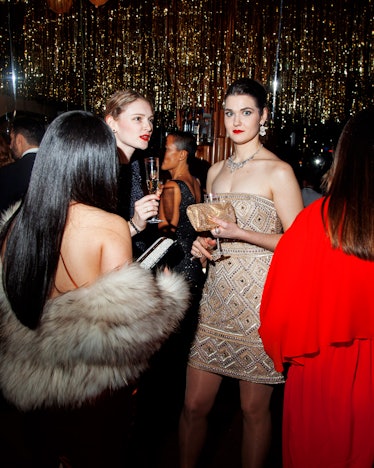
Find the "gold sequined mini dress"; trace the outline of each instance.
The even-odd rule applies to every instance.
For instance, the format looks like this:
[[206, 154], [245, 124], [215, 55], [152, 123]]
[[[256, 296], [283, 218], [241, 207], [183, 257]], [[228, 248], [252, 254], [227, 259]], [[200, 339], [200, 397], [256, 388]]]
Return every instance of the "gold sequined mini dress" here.
[[[190, 351], [189, 365], [210, 372], [256, 383], [271, 384], [284, 383], [283, 375], [274, 370], [273, 362], [265, 352], [258, 332], [259, 324], [259, 312], [261, 297], [266, 277], [273, 253], [263, 248], [248, 243], [221, 239], [223, 254], [229, 258], [209, 264], [206, 281], [200, 306], [198, 328]], [[229, 200], [234, 207], [239, 227], [265, 233], [282, 233], [282, 225], [271, 200], [255, 195], [240, 193], [220, 194], [222, 200]]]

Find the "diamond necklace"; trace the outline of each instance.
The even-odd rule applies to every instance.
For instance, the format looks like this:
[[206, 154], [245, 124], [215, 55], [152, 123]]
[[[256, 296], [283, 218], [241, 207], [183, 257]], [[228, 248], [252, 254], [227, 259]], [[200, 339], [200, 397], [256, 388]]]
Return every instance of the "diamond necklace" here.
[[235, 155], [231, 155], [227, 160], [227, 166], [230, 170], [231, 174], [232, 173], [238, 169], [242, 168], [247, 162], [253, 159], [256, 154], [260, 151], [263, 146], [263, 144], [260, 145], [260, 146], [253, 154], [243, 161], [239, 162], [238, 163], [234, 162], [233, 157]]

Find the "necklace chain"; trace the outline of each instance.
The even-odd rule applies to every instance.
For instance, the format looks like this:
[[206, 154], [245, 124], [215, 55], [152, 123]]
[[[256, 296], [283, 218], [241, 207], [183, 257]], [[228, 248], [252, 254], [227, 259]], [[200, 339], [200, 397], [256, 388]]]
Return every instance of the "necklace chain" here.
[[253, 159], [256, 154], [260, 151], [263, 146], [263, 144], [260, 145], [260, 146], [253, 154], [243, 161], [239, 162], [236, 163], [233, 158], [235, 154], [231, 155], [227, 160], [227, 166], [230, 170], [231, 174], [232, 173], [238, 169], [242, 168], [248, 162]]

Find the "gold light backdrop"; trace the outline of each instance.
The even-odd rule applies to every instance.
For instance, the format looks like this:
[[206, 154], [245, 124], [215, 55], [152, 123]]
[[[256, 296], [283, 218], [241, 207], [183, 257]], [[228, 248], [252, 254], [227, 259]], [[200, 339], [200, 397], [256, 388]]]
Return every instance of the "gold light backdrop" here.
[[[154, 99], [156, 111], [177, 116], [177, 111], [189, 107], [202, 107], [208, 111], [220, 109], [225, 87], [239, 76], [252, 76], [268, 86], [273, 122], [281, 128], [294, 121], [309, 124], [332, 120], [341, 122], [354, 112], [373, 102], [374, 18], [373, 0], [191, 0], [111, 0], [97, 8], [88, 0], [73, 0], [69, 13], [57, 14], [49, 9], [46, 0], [11, 0], [14, 9], [7, 7], [7, 0], [1, 0], [1, 38], [0, 51], [4, 59], [0, 61], [1, 93], [12, 93], [12, 84], [9, 78], [10, 60], [9, 36], [13, 37], [13, 48], [22, 51], [22, 55], [15, 53], [13, 58], [17, 75], [15, 92], [18, 96], [66, 103], [66, 109], [73, 104], [100, 113], [107, 97], [119, 88], [133, 87]], [[8, 31], [7, 15], [19, 15], [21, 10], [24, 16], [19, 30]]]

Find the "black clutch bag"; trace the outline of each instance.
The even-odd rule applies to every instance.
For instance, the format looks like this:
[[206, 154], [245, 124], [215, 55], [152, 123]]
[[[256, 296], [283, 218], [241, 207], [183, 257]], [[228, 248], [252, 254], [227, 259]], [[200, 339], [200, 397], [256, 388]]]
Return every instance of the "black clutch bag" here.
[[154, 242], [141, 256], [137, 258], [137, 262], [144, 268], [154, 270], [167, 266], [171, 269], [177, 265], [183, 259], [183, 252], [177, 241], [166, 237], [161, 237]]

